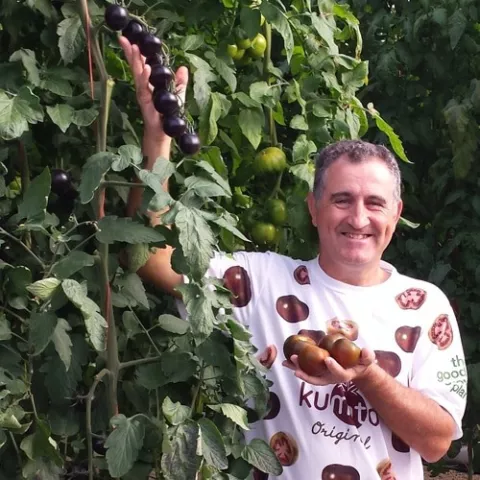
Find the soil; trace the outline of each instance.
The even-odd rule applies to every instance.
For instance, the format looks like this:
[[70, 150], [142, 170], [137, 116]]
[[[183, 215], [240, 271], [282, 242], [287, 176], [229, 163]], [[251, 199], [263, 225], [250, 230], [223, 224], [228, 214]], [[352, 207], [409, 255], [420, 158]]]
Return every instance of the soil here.
[[[467, 473], [459, 472], [452, 470], [446, 473], [443, 473], [437, 476], [430, 476], [426, 468], [424, 469], [425, 473], [424, 480], [465, 480], [469, 479]], [[480, 474], [476, 474], [471, 477], [475, 480], [480, 480]]]

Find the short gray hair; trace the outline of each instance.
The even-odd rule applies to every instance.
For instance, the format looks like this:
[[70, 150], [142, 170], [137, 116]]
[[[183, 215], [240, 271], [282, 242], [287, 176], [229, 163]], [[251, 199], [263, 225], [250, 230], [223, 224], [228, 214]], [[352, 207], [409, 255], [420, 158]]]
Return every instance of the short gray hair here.
[[398, 163], [394, 156], [387, 148], [382, 145], [377, 145], [360, 140], [341, 140], [324, 148], [317, 154], [313, 192], [318, 200], [323, 192], [325, 173], [332, 164], [341, 157], [345, 156], [353, 163], [360, 163], [372, 157], [382, 160], [392, 174], [394, 179], [394, 197], [396, 201], [401, 201], [401, 174]]

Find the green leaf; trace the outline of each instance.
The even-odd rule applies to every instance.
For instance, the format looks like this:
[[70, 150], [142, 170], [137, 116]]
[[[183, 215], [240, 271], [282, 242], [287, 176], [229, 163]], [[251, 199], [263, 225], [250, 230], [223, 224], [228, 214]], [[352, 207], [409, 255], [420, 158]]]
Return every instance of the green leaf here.
[[260, 27], [261, 15], [259, 9], [253, 9], [247, 6], [243, 6], [240, 11], [240, 27], [245, 33], [248, 38], [254, 38], [256, 34], [260, 31], [261, 25]]
[[216, 183], [208, 179], [201, 177], [193, 176], [189, 176], [184, 183], [186, 188], [190, 191], [194, 191], [197, 196], [204, 198], [223, 196], [230, 196], [223, 188]]
[[148, 310], [150, 308], [144, 285], [143, 285], [142, 281], [139, 276], [135, 273], [128, 273], [125, 277], [121, 279], [122, 292], [134, 305], [138, 304]]
[[295, 163], [301, 161], [305, 162], [311, 159], [311, 155], [317, 152], [317, 148], [314, 142], [310, 140], [308, 140], [306, 134], [300, 134], [297, 138], [294, 144], [293, 149], [293, 162]]
[[56, 406], [49, 411], [48, 416], [48, 421], [53, 434], [61, 436], [75, 436], [79, 431], [80, 424], [79, 423], [79, 416], [76, 410], [68, 407], [62, 408]]
[[408, 163], [412, 163], [408, 159], [405, 153], [402, 142], [399, 137], [394, 131], [392, 127], [376, 112], [372, 112], [371, 108], [369, 111], [372, 115], [376, 123], [377, 128], [381, 131], [386, 134], [394, 151], [404, 162]]
[[342, 78], [342, 82], [345, 86], [355, 90], [363, 86], [368, 75], [368, 67], [369, 65], [367, 61], [363, 61], [358, 64], [355, 68], [346, 72], [342, 73], [341, 78]]
[[261, 471], [276, 476], [282, 475], [283, 469], [275, 454], [265, 441], [255, 438], [249, 444], [245, 446], [242, 452], [241, 457], [249, 463]]
[[181, 49], [186, 52], [187, 51], [193, 51], [205, 45], [205, 40], [203, 36], [198, 34], [194, 35], [188, 35], [183, 38], [181, 44]]
[[63, 460], [56, 448], [56, 444], [50, 436], [50, 430], [47, 423], [39, 419], [36, 419], [35, 429], [35, 433], [24, 438], [20, 444], [20, 447], [25, 453], [29, 459], [33, 460], [38, 457], [45, 457], [51, 459], [58, 465], [63, 465]]
[[196, 454], [199, 431], [198, 425], [194, 422], [189, 420], [184, 424], [180, 425], [176, 430], [170, 442], [171, 449], [167, 452], [163, 453], [161, 460], [161, 468], [166, 480], [181, 480], [194, 479], [197, 468], [197, 458]]
[[242, 232], [235, 227], [233, 218], [229, 214], [225, 213], [225, 214], [212, 220], [216, 224], [223, 228], [224, 228], [242, 240], [249, 243], [251, 242]]
[[9, 97], [4, 91], [0, 90], [0, 137], [6, 140], [12, 140], [19, 137], [29, 129], [28, 124], [35, 124], [42, 121], [44, 116], [39, 97], [33, 94], [29, 87], [23, 86], [15, 97]]
[[310, 163], [302, 163], [290, 167], [289, 169], [292, 174], [298, 178], [304, 181], [308, 184], [310, 191], [313, 191], [314, 179], [314, 168], [312, 168]]
[[464, 33], [468, 23], [467, 19], [461, 9], [457, 8], [452, 15], [448, 18], [448, 26], [449, 30], [450, 44], [453, 51], [455, 49]]
[[[228, 64], [218, 57], [212, 52], [206, 52], [205, 56], [213, 67], [223, 79], [226, 82], [232, 93], [236, 91], [237, 85], [237, 81], [234, 70], [227, 65]], [[218, 92], [214, 92], [215, 95], [218, 95]]]
[[66, 320], [59, 318], [51, 338], [54, 344], [56, 350], [60, 358], [64, 364], [67, 371], [70, 367], [72, 351], [71, 352], [72, 343], [69, 336], [67, 332], [71, 331], [71, 328], [69, 324]]
[[321, 38], [324, 40], [328, 47], [328, 53], [331, 55], [337, 55], [339, 52], [334, 36], [335, 32], [330, 23], [326, 19], [323, 15], [323, 13], [319, 16], [313, 12], [310, 16], [313, 26]]
[[94, 312], [90, 314], [84, 314], [85, 325], [91, 342], [95, 349], [99, 352], [105, 351], [106, 345], [107, 322], [101, 314], [97, 312]]
[[281, 90], [280, 86], [270, 85], [263, 81], [259, 81], [251, 84], [249, 89], [250, 97], [254, 100], [272, 109], [276, 107], [278, 101], [280, 100]]
[[162, 411], [165, 417], [171, 425], [178, 425], [182, 423], [189, 417], [190, 413], [190, 408], [181, 404], [180, 402], [172, 402], [168, 395], [164, 400], [162, 406]]
[[220, 432], [215, 424], [210, 420], [206, 418], [201, 418], [198, 422], [201, 434], [201, 453], [207, 463], [220, 470], [226, 469], [228, 465], [224, 441]]
[[0, 312], [0, 341], [3, 341], [8, 340], [12, 337], [10, 327], [9, 321], [8, 320], [3, 312]]
[[50, 193], [51, 176], [48, 167], [46, 167], [41, 174], [34, 178], [31, 182], [23, 197], [22, 201], [18, 208], [18, 212], [17, 219], [25, 219], [23, 218], [31, 219], [45, 215], [48, 201], [48, 197]]
[[20, 61], [23, 65], [28, 74], [28, 79], [30, 83], [34, 86], [40, 86], [40, 73], [38, 69], [35, 53], [34, 51], [27, 49], [20, 49], [15, 52], [10, 56], [9, 61], [11, 62]]
[[175, 217], [175, 225], [179, 232], [179, 241], [182, 247], [182, 251], [189, 262], [193, 274], [199, 277], [203, 276], [209, 265], [210, 260], [213, 255], [213, 247], [215, 242], [215, 238], [208, 224], [197, 210], [182, 207]]
[[55, 124], [59, 127], [62, 132], [65, 133], [71, 124], [73, 119], [74, 109], [70, 105], [66, 104], [59, 104], [52, 106], [46, 106], [47, 113]]
[[93, 108], [77, 110], [76, 109], [73, 113], [72, 123], [80, 127], [85, 127], [91, 125], [98, 116], [99, 113], [97, 109]]
[[307, 121], [305, 117], [301, 115], [294, 115], [290, 123], [290, 128], [298, 130], [308, 131], [309, 127]]
[[143, 156], [140, 148], [135, 145], [123, 145], [117, 150], [120, 157], [113, 162], [112, 166], [112, 170], [117, 171], [121, 171], [129, 167], [132, 163], [136, 165], [141, 164], [143, 160]]
[[104, 216], [98, 223], [98, 231], [96, 235], [97, 240], [103, 243], [111, 244], [117, 242], [123, 242], [132, 244], [137, 243], [163, 242], [165, 239], [163, 235], [158, 231], [150, 227], [145, 226], [128, 218], [119, 218], [116, 216]]
[[169, 314], [160, 315], [157, 321], [158, 325], [164, 330], [174, 334], [183, 335], [189, 330], [190, 324], [186, 321], [182, 319]]
[[238, 122], [243, 135], [249, 140], [254, 149], [257, 149], [262, 139], [262, 132], [265, 120], [263, 112], [261, 108], [242, 109], [238, 117]]
[[186, 53], [185, 56], [190, 63], [192, 64], [194, 97], [200, 110], [201, 111], [206, 108], [211, 95], [211, 90], [209, 83], [217, 79], [216, 75], [212, 71], [210, 65], [203, 59], [195, 55]]
[[59, 286], [61, 282], [57, 278], [51, 277], [47, 278], [37, 281], [25, 288], [36, 297], [42, 300], [46, 300], [52, 296], [55, 291]]
[[243, 429], [245, 430], [249, 430], [247, 416], [247, 412], [242, 408], [236, 405], [227, 403], [221, 403], [223, 404], [212, 405], [208, 405], [209, 408], [217, 412], [221, 413]]
[[65, 257], [55, 263], [52, 269], [52, 273], [61, 279], [65, 279], [70, 277], [83, 268], [93, 266], [95, 262], [95, 257], [79, 250], [75, 250], [70, 253]]
[[196, 163], [197, 167], [201, 168], [208, 173], [213, 180], [220, 186], [223, 188], [229, 197], [232, 195], [230, 186], [227, 180], [224, 179], [216, 170], [211, 164], [204, 160], [202, 160]]
[[288, 63], [290, 63], [293, 54], [294, 44], [293, 34], [288, 20], [283, 12], [276, 6], [268, 2], [262, 2], [260, 6], [260, 10], [267, 22], [271, 23], [272, 27], [283, 37], [286, 54]]
[[444, 281], [448, 274], [452, 269], [451, 265], [445, 263], [439, 262], [434, 265], [429, 274], [428, 281], [438, 286]]
[[55, 480], [59, 480], [63, 471], [65, 471], [61, 467], [57, 465], [52, 461], [47, 458], [43, 457], [38, 457], [32, 460], [28, 460], [24, 465], [22, 469], [23, 478], [30, 479]]
[[92, 200], [95, 192], [99, 187], [104, 175], [109, 171], [113, 162], [118, 159], [118, 156], [110, 152], [101, 152], [95, 154], [88, 158], [83, 167], [79, 189], [81, 203], [86, 204]]
[[43, 313], [33, 313], [28, 322], [29, 326], [29, 334], [28, 339], [29, 343], [34, 349], [33, 355], [38, 355], [44, 351], [51, 339], [57, 325], [57, 317], [52, 313], [45, 312]]
[[73, 62], [81, 52], [83, 52], [85, 45], [85, 35], [80, 16], [76, 15], [64, 19], [57, 25], [57, 33], [59, 37], [59, 41], [58, 44], [61, 56], [65, 64]]
[[404, 218], [405, 217], [400, 217], [399, 222], [400, 225], [403, 225], [414, 229], [419, 227], [420, 225], [420, 223], [415, 223], [411, 221]]
[[68, 76], [69, 71], [65, 72], [63, 68], [59, 67], [55, 67], [42, 72], [40, 86], [42, 89], [47, 90], [57, 95], [64, 97], [72, 97], [73, 92], [71, 84], [65, 76]]
[[106, 457], [109, 472], [112, 477], [117, 478], [121, 477], [126, 474], [133, 466], [143, 445], [145, 430], [142, 419], [133, 417], [128, 419], [122, 414], [115, 416], [111, 421], [111, 425], [115, 427], [108, 437], [105, 443], [105, 447], [107, 448]]
[[218, 128], [217, 123], [222, 113], [221, 104], [216, 93], [213, 93], [208, 104], [208, 107], [203, 110], [200, 116], [200, 123], [199, 134], [203, 145], [209, 145], [216, 139], [218, 132]]

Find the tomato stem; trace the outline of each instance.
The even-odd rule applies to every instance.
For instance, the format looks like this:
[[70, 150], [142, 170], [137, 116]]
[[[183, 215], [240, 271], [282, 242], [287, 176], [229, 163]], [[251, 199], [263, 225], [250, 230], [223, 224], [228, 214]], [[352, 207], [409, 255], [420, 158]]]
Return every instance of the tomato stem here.
[[[264, 34], [266, 41], [266, 49], [264, 54], [263, 71], [263, 75], [264, 79], [269, 86], [271, 84], [269, 72], [269, 68], [271, 64], [271, 54], [272, 32], [270, 23], [265, 20], [264, 27]], [[277, 146], [278, 143], [275, 123], [273, 115], [273, 110], [269, 107], [265, 107], [266, 111], [268, 130], [270, 137], [270, 141], [272, 146]]]

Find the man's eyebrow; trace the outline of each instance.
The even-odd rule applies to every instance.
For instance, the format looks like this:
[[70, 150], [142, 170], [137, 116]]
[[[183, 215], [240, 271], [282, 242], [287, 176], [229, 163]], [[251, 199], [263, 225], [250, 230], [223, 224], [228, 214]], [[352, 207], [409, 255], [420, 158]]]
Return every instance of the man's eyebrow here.
[[[335, 200], [341, 198], [352, 198], [353, 196], [354, 195], [350, 192], [346, 191], [339, 191], [341, 192], [336, 192], [331, 194], [330, 198], [331, 200]], [[380, 203], [382, 204], [386, 204], [387, 200], [383, 197], [378, 195], [368, 195], [367, 200], [371, 201], [375, 201]]]

